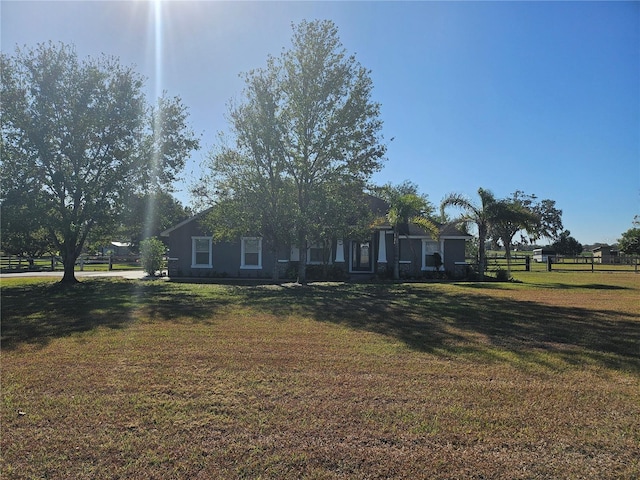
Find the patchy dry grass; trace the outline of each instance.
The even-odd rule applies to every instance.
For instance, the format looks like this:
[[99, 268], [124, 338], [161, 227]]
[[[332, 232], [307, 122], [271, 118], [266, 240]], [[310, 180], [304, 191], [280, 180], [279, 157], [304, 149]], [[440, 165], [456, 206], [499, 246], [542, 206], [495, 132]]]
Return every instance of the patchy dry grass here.
[[26, 283], [2, 280], [2, 478], [523, 478], [637, 478], [640, 474], [640, 276], [629, 274], [520, 273], [522, 283], [398, 284], [378, 285], [316, 284], [309, 287], [194, 285], [136, 281], [87, 280], [67, 291], [49, 282]]

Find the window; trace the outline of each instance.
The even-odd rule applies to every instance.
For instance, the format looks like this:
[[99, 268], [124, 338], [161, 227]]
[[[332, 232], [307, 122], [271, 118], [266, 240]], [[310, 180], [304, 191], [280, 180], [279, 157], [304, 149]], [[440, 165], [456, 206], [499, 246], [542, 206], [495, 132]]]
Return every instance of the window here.
[[399, 259], [400, 263], [411, 263], [412, 259], [417, 260], [416, 258], [415, 245], [411, 243], [413, 241], [408, 238], [403, 238], [401, 237], [398, 239], [399, 243]]
[[258, 237], [243, 237], [241, 244], [241, 268], [246, 269], [262, 269], [262, 247], [261, 249], [262, 239]]
[[212, 239], [209, 237], [192, 237], [192, 268], [212, 268]]
[[435, 241], [423, 240], [423, 264], [422, 266], [423, 270], [434, 270], [440, 265], [436, 265], [441, 258], [439, 243]]
[[351, 271], [356, 272], [371, 272], [373, 264], [372, 261], [372, 243], [369, 241], [351, 241]]
[[[321, 242], [309, 244], [307, 251], [306, 264], [320, 264], [331, 263], [331, 247], [327, 244], [326, 246]], [[300, 261], [300, 249], [295, 246], [291, 246], [290, 261]]]
[[331, 250], [321, 242], [317, 242], [319, 243], [310, 244], [308, 250], [307, 264], [322, 264], [329, 263], [330, 256]]

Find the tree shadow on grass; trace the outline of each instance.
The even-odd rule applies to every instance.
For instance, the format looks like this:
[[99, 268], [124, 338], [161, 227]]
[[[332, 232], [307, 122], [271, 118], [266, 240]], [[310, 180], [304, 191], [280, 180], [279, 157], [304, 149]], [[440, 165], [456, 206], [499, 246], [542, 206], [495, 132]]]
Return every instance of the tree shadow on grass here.
[[[575, 284], [575, 285], [563, 283], [532, 283], [528, 282], [527, 285], [532, 287], [550, 289], [576, 289], [599, 290], [630, 290], [630, 288], [628, 287], [616, 285], [596, 284]], [[498, 282], [493, 283], [481, 282], [477, 282], [475, 283], [456, 283], [455, 285], [462, 288], [485, 290], [489, 289], [498, 290], [506, 290], [510, 288], [508, 283]]]
[[336, 323], [397, 338], [413, 349], [427, 352], [453, 354], [462, 351], [494, 359], [497, 350], [510, 352], [525, 363], [546, 363], [545, 352], [552, 352], [568, 363], [590, 363], [603, 364], [611, 368], [640, 371], [640, 315], [622, 312], [551, 306], [529, 301], [521, 301], [467, 293], [462, 290], [444, 293], [425, 285], [314, 285], [309, 288], [268, 289], [257, 287], [245, 290], [246, 302], [256, 308], [277, 315], [301, 313], [320, 321]]
[[211, 285], [196, 287], [192, 285], [105, 279], [91, 279], [68, 288], [55, 284], [39, 284], [2, 288], [2, 348], [11, 349], [22, 343], [46, 344], [52, 339], [103, 327], [117, 329], [125, 327], [132, 319], [146, 318], [156, 321], [181, 321], [210, 322], [221, 307], [239, 305], [277, 316], [302, 316], [396, 338], [415, 350], [445, 355], [468, 354], [487, 359], [505, 359], [500, 353], [507, 352], [524, 364], [549, 362], [546, 351], [570, 364], [592, 363], [618, 369], [640, 371], [640, 315], [624, 312], [553, 306], [466, 292], [464, 288], [445, 291], [426, 284], [317, 284], [307, 287], [267, 286], [225, 286]]
[[12, 349], [22, 343], [31, 343], [43, 346], [53, 339], [91, 330], [98, 327], [117, 329], [123, 328], [136, 318], [143, 316], [150, 319], [176, 320], [185, 316], [197, 321], [209, 318], [220, 301], [198, 302], [188, 291], [164, 282], [145, 282], [116, 279], [90, 279], [70, 286], [57, 283], [45, 283], [2, 287], [1, 316], [2, 320], [1, 331], [2, 349]]
[[577, 289], [600, 290], [630, 290], [629, 287], [620, 286], [616, 285], [596, 284], [580, 284], [574, 285], [559, 283], [549, 283], [547, 284], [529, 284], [535, 286], [539, 288], [558, 289]]

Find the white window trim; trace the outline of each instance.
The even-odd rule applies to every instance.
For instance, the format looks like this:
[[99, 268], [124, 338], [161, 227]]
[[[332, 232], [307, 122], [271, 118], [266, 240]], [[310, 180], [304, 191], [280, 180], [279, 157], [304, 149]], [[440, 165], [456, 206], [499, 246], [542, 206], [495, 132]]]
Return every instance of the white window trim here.
[[438, 250], [437, 253], [439, 253], [442, 261], [444, 265], [444, 257], [443, 250], [444, 242], [442, 239], [439, 243], [437, 241], [430, 238], [422, 238], [422, 264], [421, 271], [437, 271], [436, 267], [426, 265], [426, 259], [427, 243], [438, 243]]
[[[212, 257], [212, 237], [197, 236], [193, 236], [192, 239], [192, 257], [191, 268], [213, 268]], [[208, 256], [209, 260], [207, 264], [196, 264], [196, 240], [208, 240]]]
[[345, 262], [344, 251], [344, 243], [343, 239], [337, 239], [336, 242], [336, 248], [335, 263], [343, 263]]
[[378, 263], [387, 263], [386, 246], [386, 236], [388, 232], [382, 229], [379, 233], [379, 237], [378, 258]]
[[[241, 264], [240, 268], [247, 270], [257, 270], [262, 269], [262, 237], [241, 237]], [[245, 265], [245, 240], [258, 240], [258, 265]]]
[[[349, 244], [349, 273], [353, 273], [357, 274], [361, 273], [365, 274], [366, 273], [373, 273], [375, 270], [375, 258], [372, 258], [370, 263], [371, 265], [369, 270], [364, 270], [354, 269], [353, 264], [353, 244], [361, 243], [363, 241], [351, 240]], [[370, 244], [370, 256], [373, 249], [374, 241], [367, 240]]]

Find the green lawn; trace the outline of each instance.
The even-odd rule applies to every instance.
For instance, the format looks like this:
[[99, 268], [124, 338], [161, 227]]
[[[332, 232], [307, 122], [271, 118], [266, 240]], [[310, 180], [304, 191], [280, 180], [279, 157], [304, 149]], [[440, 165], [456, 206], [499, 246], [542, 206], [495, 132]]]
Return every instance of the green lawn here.
[[640, 275], [628, 273], [515, 272], [515, 283], [314, 284], [304, 288], [292, 285], [273, 286], [192, 285], [159, 281], [85, 280], [68, 290], [44, 279], [2, 279], [2, 393], [1, 416], [2, 478], [351, 478], [639, 478], [640, 463]]

